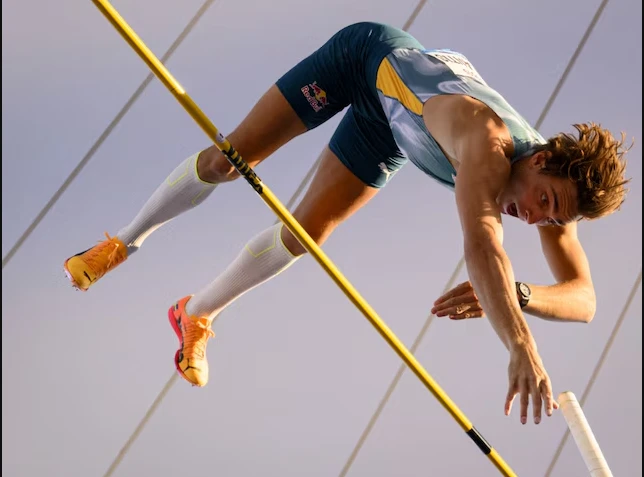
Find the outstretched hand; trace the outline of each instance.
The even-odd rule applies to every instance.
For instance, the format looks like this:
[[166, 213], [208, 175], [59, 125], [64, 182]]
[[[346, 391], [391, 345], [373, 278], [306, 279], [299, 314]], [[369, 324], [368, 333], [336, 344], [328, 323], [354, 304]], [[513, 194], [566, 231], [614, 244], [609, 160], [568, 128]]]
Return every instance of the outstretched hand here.
[[506, 415], [510, 414], [515, 397], [519, 395], [520, 407], [520, 423], [526, 424], [528, 417], [528, 411], [530, 400], [532, 403], [534, 424], [540, 424], [542, 416], [542, 408], [547, 416], [551, 416], [554, 410], [560, 408], [553, 396], [551, 381], [535, 346], [531, 345], [524, 345], [511, 349], [510, 356], [510, 363], [508, 369], [509, 386], [504, 409]]
[[[540, 423], [544, 410], [546, 416], [551, 416], [554, 410], [558, 409], [558, 404], [553, 398], [551, 382], [540, 357], [535, 347], [526, 345], [511, 350], [510, 357], [510, 364], [508, 370], [509, 385], [506, 397], [504, 410], [506, 415], [510, 414], [515, 397], [519, 396], [520, 408], [520, 420], [524, 425], [528, 419], [528, 412], [530, 401], [532, 402], [532, 417], [536, 424]], [[470, 281], [466, 281], [456, 286], [436, 300], [431, 312], [438, 317], [449, 316], [450, 319], [457, 320], [485, 317], [485, 314]]]
[[485, 313], [483, 310], [470, 281], [466, 281], [458, 285], [446, 293], [436, 300], [432, 309], [431, 313], [439, 317], [449, 316], [450, 319], [456, 320], [485, 317]]

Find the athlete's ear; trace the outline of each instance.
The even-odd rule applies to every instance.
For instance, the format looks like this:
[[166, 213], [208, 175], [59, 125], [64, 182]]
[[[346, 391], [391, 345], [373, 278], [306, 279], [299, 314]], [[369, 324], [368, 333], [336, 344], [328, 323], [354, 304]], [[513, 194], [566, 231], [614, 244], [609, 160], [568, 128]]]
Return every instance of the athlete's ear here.
[[530, 159], [530, 163], [533, 167], [537, 169], [541, 169], [545, 168], [547, 160], [552, 154], [548, 151], [540, 151], [532, 155]]

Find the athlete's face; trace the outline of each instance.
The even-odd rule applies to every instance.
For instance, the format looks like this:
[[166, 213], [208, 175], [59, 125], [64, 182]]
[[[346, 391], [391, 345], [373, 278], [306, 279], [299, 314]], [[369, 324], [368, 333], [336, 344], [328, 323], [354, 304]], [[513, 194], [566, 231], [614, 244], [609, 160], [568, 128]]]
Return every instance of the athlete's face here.
[[506, 187], [499, 197], [498, 201], [502, 213], [516, 217], [530, 224], [545, 225], [562, 225], [577, 219], [577, 195], [576, 185], [570, 180], [545, 174], [541, 172], [545, 164], [547, 153], [540, 152], [513, 164], [510, 179]]

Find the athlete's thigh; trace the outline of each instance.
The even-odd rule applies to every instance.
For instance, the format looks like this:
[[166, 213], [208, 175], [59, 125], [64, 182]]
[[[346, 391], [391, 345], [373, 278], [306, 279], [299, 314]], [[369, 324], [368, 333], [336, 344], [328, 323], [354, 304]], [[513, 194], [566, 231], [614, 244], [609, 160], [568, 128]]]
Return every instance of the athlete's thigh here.
[[273, 152], [296, 136], [323, 124], [350, 104], [353, 85], [355, 81], [347, 71], [347, 62], [337, 53], [341, 39], [338, 33], [317, 50], [299, 62], [276, 81], [231, 136], [231, 144], [235, 138], [239, 144], [238, 149], [252, 168]]
[[[328, 238], [335, 228], [369, 202], [377, 193], [379, 189], [366, 184], [347, 168], [329, 148], [325, 147], [321, 155], [318, 168], [302, 200], [294, 211], [293, 215], [307, 232], [318, 244], [322, 244]], [[283, 228], [282, 237], [286, 246], [293, 253], [298, 255], [304, 252], [303, 248], [287, 229]]]
[[[255, 167], [267, 157], [295, 137], [324, 123], [348, 106], [353, 96], [353, 90], [360, 87], [355, 83], [359, 80], [351, 67], [352, 63], [346, 59], [346, 32], [339, 32], [318, 49], [286, 72], [260, 99], [236, 129], [227, 138], [251, 167]], [[200, 172], [209, 173], [216, 180], [225, 180], [239, 176], [216, 147], [212, 146], [201, 154], [199, 161], [201, 165]]]
[[274, 84], [259, 100], [244, 119], [228, 137], [232, 145], [237, 149], [244, 159], [252, 168], [293, 138], [305, 132], [307, 128], [278, 88]]
[[383, 111], [379, 109], [374, 108], [372, 113], [361, 110], [352, 105], [345, 114], [329, 142], [329, 147], [339, 160], [358, 178], [367, 185], [376, 188], [383, 188], [408, 161], [407, 157], [399, 149]]
[[[352, 105], [346, 113], [332, 137], [328, 147], [323, 152], [318, 169], [302, 201], [295, 211], [294, 215], [311, 236], [319, 245], [326, 240], [337, 226], [366, 204], [408, 161], [398, 148], [386, 120], [378, 114], [368, 117], [355, 111]], [[304, 251], [287, 230], [283, 229], [282, 235], [290, 250], [297, 254]]]

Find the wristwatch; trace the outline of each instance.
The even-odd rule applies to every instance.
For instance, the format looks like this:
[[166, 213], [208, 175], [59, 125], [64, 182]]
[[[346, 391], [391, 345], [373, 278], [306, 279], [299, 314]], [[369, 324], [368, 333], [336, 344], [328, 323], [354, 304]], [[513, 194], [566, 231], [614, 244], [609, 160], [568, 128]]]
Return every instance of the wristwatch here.
[[520, 307], [523, 309], [528, 303], [530, 299], [531, 295], [531, 291], [530, 287], [526, 284], [522, 282], [516, 282], [516, 288], [517, 294], [519, 301]]

